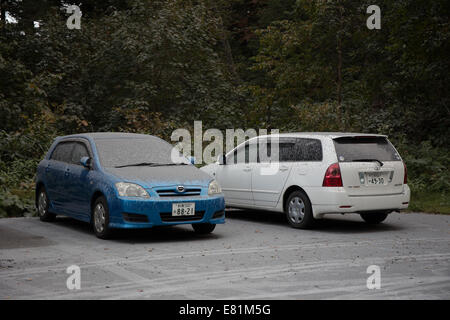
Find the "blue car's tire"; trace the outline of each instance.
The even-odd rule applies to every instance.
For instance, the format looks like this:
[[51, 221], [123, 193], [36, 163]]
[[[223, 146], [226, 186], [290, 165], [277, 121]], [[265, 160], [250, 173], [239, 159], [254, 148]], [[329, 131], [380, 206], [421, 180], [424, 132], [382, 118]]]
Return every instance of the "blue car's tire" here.
[[37, 192], [37, 197], [36, 204], [37, 212], [41, 221], [48, 222], [54, 221], [56, 216], [56, 215], [50, 212], [49, 211], [49, 204], [50, 202], [45, 189], [44, 187], [40, 187], [38, 194]]
[[112, 230], [109, 226], [109, 211], [107, 202], [105, 197], [101, 196], [96, 199], [92, 208], [92, 223], [95, 235], [101, 239], [107, 239], [112, 235]]
[[192, 224], [192, 226], [194, 230], [197, 234], [208, 234], [210, 233], [214, 230], [216, 226], [215, 224], [205, 223], [199, 223], [197, 224]]

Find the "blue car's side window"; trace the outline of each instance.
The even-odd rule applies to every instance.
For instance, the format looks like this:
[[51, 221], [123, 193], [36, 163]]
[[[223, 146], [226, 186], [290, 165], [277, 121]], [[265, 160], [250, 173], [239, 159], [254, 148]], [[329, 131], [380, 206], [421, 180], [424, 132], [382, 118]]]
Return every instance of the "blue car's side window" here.
[[60, 142], [55, 148], [50, 158], [52, 160], [54, 160], [68, 163], [71, 159], [71, 155], [73, 146], [73, 142]]
[[64, 206], [66, 201], [67, 195], [65, 191], [65, 184], [67, 172], [66, 170], [71, 158], [73, 143], [62, 141], [57, 144], [51, 155], [45, 171], [45, 179], [47, 187], [47, 192], [53, 207], [58, 213], [64, 212], [65, 210]]
[[74, 148], [72, 152], [71, 163], [76, 165], [80, 165], [80, 160], [81, 158], [86, 156], [89, 157], [90, 155], [84, 143], [80, 142], [76, 142], [74, 146]]

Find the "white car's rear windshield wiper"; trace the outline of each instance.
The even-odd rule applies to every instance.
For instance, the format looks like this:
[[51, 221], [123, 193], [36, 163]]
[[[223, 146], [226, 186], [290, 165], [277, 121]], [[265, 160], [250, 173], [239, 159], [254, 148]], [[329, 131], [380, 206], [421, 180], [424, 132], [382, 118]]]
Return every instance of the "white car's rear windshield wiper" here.
[[147, 162], [143, 162], [141, 163], [129, 164], [116, 166], [113, 168], [119, 168], [137, 166], [148, 166], [153, 167], [161, 166], [165, 166], [184, 165], [188, 165], [184, 163], [157, 163]]
[[381, 166], [385, 165], [383, 163], [383, 162], [377, 159], [355, 159], [351, 161], [356, 162], [378, 162], [380, 165]]

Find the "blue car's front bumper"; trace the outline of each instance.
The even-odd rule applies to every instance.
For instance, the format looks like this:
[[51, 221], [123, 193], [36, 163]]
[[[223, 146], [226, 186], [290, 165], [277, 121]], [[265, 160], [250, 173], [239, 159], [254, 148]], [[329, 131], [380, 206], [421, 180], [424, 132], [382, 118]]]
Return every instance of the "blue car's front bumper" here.
[[[127, 198], [118, 197], [109, 203], [110, 223], [110, 227], [115, 228], [147, 228], [157, 226], [183, 224], [203, 223], [220, 224], [225, 223], [225, 203], [223, 195], [211, 196], [203, 196], [164, 198], [152, 198], [147, 199]], [[195, 216], [172, 217], [172, 203], [192, 202], [195, 203]]]

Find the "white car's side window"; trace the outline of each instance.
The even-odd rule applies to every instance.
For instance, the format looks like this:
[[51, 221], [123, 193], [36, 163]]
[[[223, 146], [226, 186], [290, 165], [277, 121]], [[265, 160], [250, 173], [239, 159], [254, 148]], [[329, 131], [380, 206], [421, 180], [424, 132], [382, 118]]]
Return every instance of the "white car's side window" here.
[[282, 138], [279, 145], [280, 162], [318, 161], [322, 161], [322, 148], [320, 140], [316, 139], [300, 138], [290, 139], [292, 138]]
[[320, 140], [316, 139], [298, 138], [283, 138], [274, 145], [274, 142], [263, 140], [247, 143], [234, 149], [226, 158], [226, 163], [229, 165], [247, 163], [245, 164], [256, 163], [281, 162], [312, 161], [322, 161], [322, 149]]
[[266, 163], [276, 161], [276, 159], [272, 159], [272, 155], [271, 148], [272, 150], [272, 145], [269, 141], [265, 140], [260, 140], [257, 145], [257, 150], [258, 154], [257, 155], [257, 162], [260, 163]]
[[234, 159], [235, 163], [240, 164], [249, 162], [247, 160], [247, 154], [246, 150], [248, 150], [248, 145], [244, 145], [246, 146], [240, 147], [237, 151], [237, 153]]
[[[253, 151], [253, 147], [249, 146], [249, 144], [245, 144], [245, 145], [239, 147], [233, 150], [233, 152], [227, 157], [226, 161], [228, 165], [247, 163], [252, 162], [256, 162], [256, 149], [255, 147], [255, 152], [252, 152], [252, 156], [250, 153], [250, 148]], [[254, 161], [250, 161], [252, 157]]]
[[227, 165], [231, 165], [235, 164], [235, 160], [236, 150], [235, 148], [226, 158], [226, 163]]

